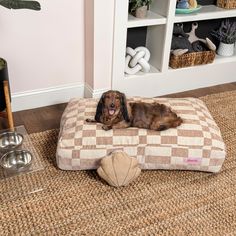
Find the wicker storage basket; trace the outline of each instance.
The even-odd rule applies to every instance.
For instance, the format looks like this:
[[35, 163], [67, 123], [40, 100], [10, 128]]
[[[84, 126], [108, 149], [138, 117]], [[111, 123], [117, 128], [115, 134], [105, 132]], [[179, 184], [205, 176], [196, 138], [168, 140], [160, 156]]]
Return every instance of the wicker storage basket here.
[[236, 8], [236, 0], [217, 0], [217, 6], [223, 8], [227, 9], [231, 9]]
[[208, 50], [210, 51], [197, 52], [187, 53], [180, 56], [171, 55], [170, 57], [169, 66], [174, 69], [185, 67], [193, 66], [198, 65], [206, 64], [211, 63], [214, 61], [215, 55], [215, 51], [212, 51]]

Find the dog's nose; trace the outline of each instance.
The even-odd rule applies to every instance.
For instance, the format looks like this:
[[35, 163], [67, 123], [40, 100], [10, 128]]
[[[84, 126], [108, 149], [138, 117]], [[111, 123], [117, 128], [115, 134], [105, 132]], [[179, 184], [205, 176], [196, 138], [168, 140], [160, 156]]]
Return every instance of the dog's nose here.
[[112, 108], [116, 107], [115, 106], [114, 102], [113, 104], [112, 102], [110, 106], [112, 107], [110, 108]]

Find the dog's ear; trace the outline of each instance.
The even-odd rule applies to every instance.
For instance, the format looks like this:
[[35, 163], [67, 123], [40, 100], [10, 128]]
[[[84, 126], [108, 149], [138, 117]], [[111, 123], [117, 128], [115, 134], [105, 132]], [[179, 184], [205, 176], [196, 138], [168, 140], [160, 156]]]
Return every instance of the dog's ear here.
[[130, 119], [128, 114], [127, 105], [126, 97], [124, 93], [120, 93], [121, 95], [121, 110], [123, 117], [126, 122], [130, 122]]
[[104, 92], [100, 99], [98, 103], [95, 116], [95, 120], [98, 122], [101, 122], [100, 119], [102, 115], [102, 112], [104, 108], [104, 102], [105, 94]]

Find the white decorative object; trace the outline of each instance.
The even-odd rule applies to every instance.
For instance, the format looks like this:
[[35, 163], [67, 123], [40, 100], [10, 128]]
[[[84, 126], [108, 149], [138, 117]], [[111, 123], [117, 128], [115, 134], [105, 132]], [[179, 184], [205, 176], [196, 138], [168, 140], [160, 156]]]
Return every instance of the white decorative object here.
[[234, 44], [226, 44], [222, 42], [220, 42], [217, 52], [218, 55], [223, 56], [232, 56], [234, 53]]
[[214, 51], [216, 50], [216, 46], [215, 45], [209, 38], [203, 39], [198, 37], [195, 32], [198, 27], [198, 23], [197, 22], [193, 22], [195, 23], [192, 23], [192, 28], [190, 32], [185, 34], [189, 35], [189, 38], [188, 39], [190, 42], [191, 43], [198, 41], [200, 41], [206, 44], [210, 50]]
[[125, 73], [130, 74], [135, 74], [140, 71], [144, 72], [146, 73], [150, 71], [150, 65], [148, 62], [150, 58], [150, 54], [149, 50], [145, 47], [138, 47], [134, 49], [127, 47], [126, 50], [125, 70]]

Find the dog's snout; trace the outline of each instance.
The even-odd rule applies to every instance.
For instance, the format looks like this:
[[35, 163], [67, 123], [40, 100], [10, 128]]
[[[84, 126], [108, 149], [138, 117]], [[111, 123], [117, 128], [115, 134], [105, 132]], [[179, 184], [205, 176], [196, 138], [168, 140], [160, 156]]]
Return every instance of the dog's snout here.
[[113, 103], [111, 103], [110, 107], [113, 108], [115, 107], [115, 104]]

